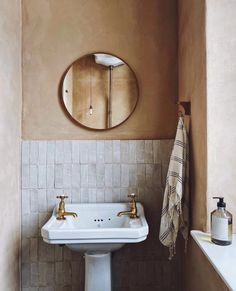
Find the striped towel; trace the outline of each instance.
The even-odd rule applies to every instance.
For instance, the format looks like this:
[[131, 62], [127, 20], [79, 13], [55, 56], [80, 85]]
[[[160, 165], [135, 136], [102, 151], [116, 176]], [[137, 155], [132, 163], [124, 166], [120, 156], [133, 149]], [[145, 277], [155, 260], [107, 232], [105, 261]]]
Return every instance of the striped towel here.
[[185, 245], [186, 247], [189, 231], [189, 147], [187, 134], [185, 129], [183, 116], [179, 117], [176, 135], [172, 151], [168, 170], [162, 210], [161, 219], [159, 238], [163, 245], [169, 248], [170, 254], [169, 259], [172, 259], [175, 253], [175, 245], [178, 232], [180, 230], [185, 240]]

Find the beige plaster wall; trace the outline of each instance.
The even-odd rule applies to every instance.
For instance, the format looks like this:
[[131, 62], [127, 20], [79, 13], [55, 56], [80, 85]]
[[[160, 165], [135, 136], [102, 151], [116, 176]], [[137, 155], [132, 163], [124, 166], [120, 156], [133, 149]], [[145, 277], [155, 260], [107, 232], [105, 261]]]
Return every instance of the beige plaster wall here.
[[[207, 156], [207, 109], [206, 101], [207, 97], [206, 82], [206, 46], [205, 23], [205, 0], [179, 0], [179, 96], [181, 100], [191, 101], [191, 117], [190, 132], [191, 156], [191, 229], [195, 229], [206, 230], [207, 218]], [[188, 251], [183, 260], [183, 291], [196, 291], [200, 290], [204, 291], [219, 290], [219, 291], [228, 290], [223, 282], [205, 256], [191, 238], [188, 245]]]
[[[219, 195], [224, 196], [226, 201], [228, 210], [236, 216], [236, 195], [235, 191], [236, 171], [236, 156], [235, 152], [236, 138], [236, 132], [235, 128], [236, 120], [236, 116], [235, 112], [236, 106], [236, 85], [235, 81], [236, 77], [236, 16], [236, 1], [220, 0], [207, 0], [207, 66], [207, 80], [208, 96], [207, 100], [208, 114], [208, 200], [208, 222], [210, 218], [210, 211], [216, 207], [216, 201], [210, 198]], [[234, 233], [236, 230], [236, 223], [234, 223]]]
[[205, 0], [180, 0], [179, 3], [179, 99], [185, 101], [191, 101], [191, 113], [190, 134], [191, 156], [191, 217], [192, 229], [199, 229], [204, 230], [206, 227], [206, 217], [207, 213], [206, 208], [206, 203], [207, 163], [207, 147], [206, 102], [206, 60], [205, 37]]
[[[23, 0], [23, 139], [130, 139], [153, 138], [169, 138], [174, 136], [176, 124], [176, 106], [173, 101], [177, 94], [177, 5], [175, 0], [151, 0], [147, 1], [139, 0], [122, 1], [90, 0], [51, 0], [47, 1], [29, 0]], [[98, 132], [85, 129], [77, 126], [70, 121], [60, 107], [58, 95], [58, 88], [61, 76], [69, 64], [81, 56], [96, 51], [104, 51], [118, 56], [128, 63], [134, 71], [138, 79], [140, 88], [140, 100], [134, 113], [126, 123], [110, 131]]]
[[[236, 71], [235, 67], [236, 59], [236, 22], [235, 18], [236, 2], [225, 0], [208, 0], [204, 1], [190, 0], [181, 0], [179, 4], [180, 30], [179, 42], [180, 46], [179, 57], [179, 91], [181, 97], [189, 93], [186, 97], [192, 101], [192, 124], [191, 128], [192, 136], [192, 163], [194, 167], [192, 171], [192, 227], [210, 231], [210, 213], [216, 205], [211, 196], [221, 195], [225, 197], [229, 209], [235, 216], [236, 212], [235, 204], [236, 200], [234, 192], [236, 157], [234, 153], [236, 141], [236, 135], [234, 126], [236, 121], [236, 116], [234, 111], [236, 107], [235, 82]], [[185, 259], [184, 284], [184, 290], [228, 290], [222, 281], [196, 245], [191, 241], [188, 253]]]
[[20, 122], [21, 118], [20, 114], [21, 102], [21, 43], [20, 39], [21, 33], [21, 12], [20, 1], [14, 0], [2, 0], [0, 3], [0, 84], [1, 91], [0, 98], [0, 186], [1, 190], [0, 195], [1, 202], [0, 207], [1, 219], [0, 236], [1, 240], [0, 255], [0, 290], [9, 291], [18, 291], [20, 286], [19, 273], [20, 226], [20, 193], [19, 189], [20, 145]]

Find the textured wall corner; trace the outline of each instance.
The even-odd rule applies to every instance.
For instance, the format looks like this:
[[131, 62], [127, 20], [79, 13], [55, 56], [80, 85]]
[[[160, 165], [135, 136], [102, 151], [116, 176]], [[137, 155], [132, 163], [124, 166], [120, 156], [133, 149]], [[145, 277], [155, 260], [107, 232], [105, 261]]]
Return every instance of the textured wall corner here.
[[[210, 212], [217, 207], [212, 197], [217, 195], [224, 196], [227, 204], [227, 209], [236, 217], [236, 197], [235, 193], [236, 167], [236, 157], [235, 153], [236, 135], [235, 127], [236, 121], [236, 116], [235, 112], [236, 104], [236, 86], [235, 82], [236, 70], [236, 57], [235, 53], [236, 49], [236, 1], [218, 0], [214, 1], [207, 0], [207, 32], [207, 88], [208, 94], [207, 98], [208, 116], [208, 138], [207, 140], [208, 146], [208, 222], [210, 226]], [[233, 231], [236, 232], [236, 224], [233, 224]]]
[[0, 85], [1, 89], [0, 104], [0, 184], [1, 188], [0, 195], [1, 202], [0, 209], [2, 220], [0, 232], [1, 239], [0, 256], [0, 289], [6, 291], [19, 290], [20, 282], [19, 266], [20, 248], [20, 147], [21, 125], [21, 8], [20, 1], [14, 0], [3, 0], [0, 4], [0, 37], [1, 41], [0, 50]]
[[191, 120], [190, 131], [191, 177], [191, 218], [192, 228], [206, 230], [207, 212], [207, 138], [207, 110], [206, 73], [206, 46], [205, 23], [205, 0], [180, 0], [179, 3], [179, 99], [185, 101], [191, 101]]

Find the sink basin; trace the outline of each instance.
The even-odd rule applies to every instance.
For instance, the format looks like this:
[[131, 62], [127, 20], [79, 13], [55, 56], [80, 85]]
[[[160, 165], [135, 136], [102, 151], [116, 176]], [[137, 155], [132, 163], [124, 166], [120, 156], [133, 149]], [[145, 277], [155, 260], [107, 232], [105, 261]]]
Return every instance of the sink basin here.
[[66, 211], [76, 213], [78, 217], [66, 216], [66, 220], [57, 220], [57, 208], [56, 206], [51, 217], [46, 224], [42, 227], [41, 232], [44, 241], [50, 244], [54, 244], [65, 245], [73, 250], [85, 253], [85, 291], [112, 291], [111, 270], [111, 252], [117, 250], [127, 243], [137, 243], [146, 240], [149, 231], [147, 222], [145, 218], [143, 206], [137, 202], [137, 212], [139, 217], [132, 219], [126, 215], [119, 217], [116, 215], [122, 211], [126, 211], [130, 210], [130, 203], [88, 203], [86, 204], [66, 204]]
[[44, 241], [51, 244], [65, 244], [70, 248], [74, 250], [86, 252], [107, 251], [113, 251], [121, 247], [126, 243], [137, 243], [145, 240], [148, 234], [148, 225], [145, 218], [143, 208], [141, 204], [137, 202], [137, 206], [139, 218], [135, 219], [131, 219], [127, 216], [118, 217], [117, 213], [121, 211], [125, 211], [129, 210], [129, 203], [89, 203], [85, 204], [66, 204], [66, 211], [75, 212], [78, 216], [75, 218], [70, 216], [66, 217], [66, 220], [56, 220], [56, 206], [51, 217], [47, 223], [43, 226], [41, 231]]

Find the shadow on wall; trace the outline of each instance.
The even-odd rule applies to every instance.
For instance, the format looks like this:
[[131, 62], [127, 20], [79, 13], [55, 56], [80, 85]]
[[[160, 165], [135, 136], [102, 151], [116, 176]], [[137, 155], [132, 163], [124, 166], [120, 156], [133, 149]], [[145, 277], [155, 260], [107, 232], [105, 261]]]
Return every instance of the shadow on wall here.
[[66, 247], [53, 246], [43, 242], [40, 233], [40, 229], [50, 216], [53, 208], [57, 202], [56, 195], [66, 193], [69, 197], [67, 202], [111, 202], [128, 201], [127, 194], [133, 192], [138, 193], [139, 199], [144, 205], [145, 212], [150, 228], [150, 233], [148, 238], [145, 242], [126, 246], [113, 254], [114, 291], [150, 291], [157, 290], [180, 291], [179, 275], [180, 269], [179, 255], [172, 261], [168, 262], [168, 250], [161, 245], [158, 239], [161, 208], [166, 175], [173, 140], [105, 141], [99, 141], [23, 141], [22, 146], [22, 286], [24, 291], [34, 287], [48, 287], [44, 290], [57, 291], [84, 290], [84, 263], [83, 254], [72, 252]]

